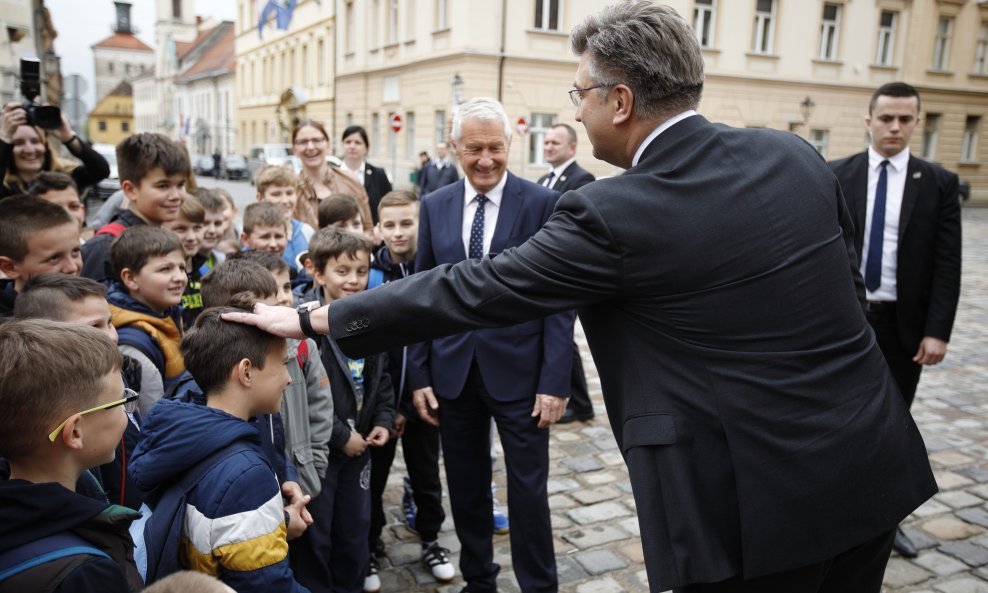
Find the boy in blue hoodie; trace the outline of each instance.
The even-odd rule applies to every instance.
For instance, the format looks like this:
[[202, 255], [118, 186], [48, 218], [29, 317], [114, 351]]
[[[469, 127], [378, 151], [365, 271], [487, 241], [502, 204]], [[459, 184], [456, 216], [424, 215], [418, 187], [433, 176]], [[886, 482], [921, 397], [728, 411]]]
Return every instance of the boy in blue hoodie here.
[[140, 412], [144, 417], [156, 401], [188, 379], [179, 346], [183, 330], [180, 303], [188, 281], [186, 270], [186, 257], [179, 239], [175, 234], [162, 228], [143, 225], [125, 229], [110, 247], [114, 278], [110, 285], [107, 300], [110, 304], [111, 320], [118, 333], [121, 352], [138, 360], [142, 368]]
[[[126, 593], [143, 587], [132, 558], [133, 543], [127, 529], [137, 516], [136, 512], [76, 493], [76, 481], [87, 468], [110, 462], [128, 421], [124, 409], [136, 402], [136, 394], [124, 388], [120, 373], [121, 356], [108, 336], [91, 327], [42, 319], [22, 319], [0, 325], [0, 430], [0, 454], [10, 462], [10, 480], [0, 481], [0, 574], [22, 568], [12, 576], [0, 580], [0, 591], [33, 591]], [[39, 564], [31, 564], [48, 554], [61, 556]]]
[[181, 536], [180, 561], [189, 569], [215, 576], [240, 593], [308, 592], [296, 582], [288, 563], [288, 539], [300, 535], [307, 527], [301, 516], [309, 497], [295, 498], [286, 505], [272, 466], [261, 448], [261, 437], [255, 417], [279, 412], [283, 391], [290, 383], [286, 342], [262, 331], [222, 320], [221, 313], [253, 309], [253, 300], [240, 307], [218, 307], [204, 311], [180, 344], [188, 368], [205, 395], [205, 405], [166, 399], [159, 401], [143, 423], [139, 444], [130, 463], [131, 475], [146, 494], [175, 482], [221, 449], [231, 453], [209, 469], [188, 493], [186, 515]]

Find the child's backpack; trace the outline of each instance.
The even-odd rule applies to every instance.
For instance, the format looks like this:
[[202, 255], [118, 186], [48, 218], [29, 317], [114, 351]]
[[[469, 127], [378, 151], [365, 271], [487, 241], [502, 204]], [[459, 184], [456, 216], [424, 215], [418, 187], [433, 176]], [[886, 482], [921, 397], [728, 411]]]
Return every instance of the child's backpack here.
[[186, 472], [180, 480], [158, 488], [147, 497], [140, 510], [142, 517], [131, 524], [130, 532], [135, 544], [134, 560], [145, 583], [150, 584], [173, 573], [188, 569], [181, 563], [179, 555], [185, 520], [188, 494], [209, 471], [228, 458], [240, 453], [254, 450], [246, 442], [240, 441], [214, 453]]
[[0, 553], [0, 590], [49, 592], [55, 590], [70, 573], [83, 563], [95, 557], [110, 558], [107, 554], [79, 536], [67, 531], [46, 537], [16, 548]]
[[371, 267], [369, 271], [367, 290], [369, 290], [385, 283], [384, 278], [384, 273], [382, 269]]

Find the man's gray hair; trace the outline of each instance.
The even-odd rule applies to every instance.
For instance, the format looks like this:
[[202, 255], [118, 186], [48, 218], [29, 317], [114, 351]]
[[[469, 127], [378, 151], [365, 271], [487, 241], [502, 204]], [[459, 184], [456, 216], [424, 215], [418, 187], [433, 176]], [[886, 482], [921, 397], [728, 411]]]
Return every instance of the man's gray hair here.
[[495, 99], [486, 97], [477, 97], [469, 100], [460, 105], [453, 114], [451, 138], [458, 144], [462, 136], [462, 125], [464, 121], [472, 119], [483, 121], [502, 123], [506, 144], [510, 145], [512, 134], [511, 122], [502, 104]]
[[589, 16], [571, 32], [571, 47], [578, 57], [589, 51], [588, 73], [592, 84], [612, 85], [623, 84], [630, 88], [634, 96], [634, 113], [639, 118], [648, 119], [696, 108], [701, 97], [704, 78], [703, 58], [692, 28], [673, 8], [654, 4], [647, 0], [629, 0], [605, 8], [597, 14]]

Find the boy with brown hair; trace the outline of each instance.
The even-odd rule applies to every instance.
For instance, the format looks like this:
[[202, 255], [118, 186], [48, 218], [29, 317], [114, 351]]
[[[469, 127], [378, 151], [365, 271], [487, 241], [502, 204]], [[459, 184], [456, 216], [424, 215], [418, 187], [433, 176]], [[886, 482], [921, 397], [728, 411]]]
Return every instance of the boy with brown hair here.
[[289, 225], [288, 241], [282, 257], [297, 273], [300, 269], [301, 265], [296, 261], [298, 256], [307, 250], [308, 244], [315, 232], [309, 225], [292, 217], [298, 200], [296, 189], [298, 178], [292, 170], [281, 166], [269, 165], [259, 169], [254, 178], [258, 201], [270, 203], [275, 205], [283, 210], [286, 224]]
[[318, 217], [320, 229], [328, 227], [332, 227], [364, 235], [363, 220], [362, 212], [359, 204], [354, 197], [347, 194], [335, 193], [321, 201], [318, 207]]
[[167, 393], [175, 391], [189, 380], [179, 347], [183, 331], [180, 303], [188, 280], [185, 254], [177, 236], [166, 229], [142, 225], [126, 229], [113, 243], [111, 252], [114, 275], [108, 295], [113, 324], [118, 332], [121, 351], [139, 361], [142, 369], [140, 411], [144, 417], [155, 403]]
[[161, 134], [153, 133], [138, 133], [127, 138], [118, 144], [116, 148], [121, 189], [129, 205], [128, 209], [120, 212], [106, 225], [97, 231], [95, 236], [83, 246], [83, 275], [96, 280], [114, 277], [110, 259], [110, 245], [125, 229], [141, 225], [159, 226], [175, 219], [185, 195], [185, 185], [191, 173], [186, 151], [182, 146]]
[[183, 327], [191, 327], [203, 307], [200, 291], [201, 281], [203, 274], [199, 268], [194, 265], [194, 259], [199, 253], [203, 242], [205, 215], [205, 211], [201, 203], [195, 194], [198, 190], [193, 193], [187, 193], [176, 219], [162, 224], [164, 228], [176, 234], [180, 241], [186, 258], [186, 269], [188, 276], [188, 283], [181, 299]]
[[[251, 309], [254, 301], [243, 300], [240, 307], [218, 307], [205, 310], [181, 342], [181, 351], [190, 371], [205, 395], [205, 403], [162, 399], [147, 417], [130, 468], [139, 487], [146, 493], [165, 490], [191, 472], [206, 469], [198, 481], [187, 493], [185, 518], [178, 533], [147, 533], [155, 515], [145, 528], [144, 535], [160, 541], [179, 540], [178, 561], [183, 566], [218, 577], [239, 593], [282, 591], [288, 593], [308, 591], [296, 582], [288, 563], [288, 538], [304, 528], [302, 516], [308, 496], [286, 505], [268, 458], [262, 450], [260, 429], [252, 418], [279, 412], [284, 389], [292, 382], [286, 368], [288, 360], [285, 340], [262, 331], [222, 320], [221, 313]], [[148, 574], [159, 574], [158, 567], [148, 565]], [[171, 523], [157, 527], [172, 529]]]
[[[133, 511], [75, 493], [76, 480], [87, 468], [109, 462], [128, 421], [124, 409], [136, 400], [136, 394], [124, 390], [120, 374], [121, 356], [109, 338], [93, 328], [47, 320], [13, 320], [0, 325], [0, 419], [0, 454], [11, 463], [11, 479], [0, 482], [0, 572], [8, 572], [2, 588], [12, 591], [105, 592], [127, 593], [144, 587], [132, 559], [133, 544], [127, 528], [138, 515]], [[44, 373], [24, 371], [40, 367]], [[40, 558], [51, 558], [39, 564]]]
[[42, 171], [35, 176], [28, 189], [29, 195], [55, 203], [65, 208], [78, 221], [80, 229], [85, 228], [86, 209], [80, 198], [77, 185], [72, 177], [65, 173], [54, 171]]
[[216, 265], [224, 260], [226, 256], [224, 251], [219, 248], [226, 222], [224, 212], [228, 207], [227, 203], [219, 193], [218, 188], [209, 189], [201, 187], [189, 192], [196, 197], [204, 209], [203, 236], [199, 252], [193, 259], [194, 266], [200, 269], [200, 277], [204, 276]]
[[0, 281], [0, 317], [10, 317], [17, 295], [27, 280], [40, 273], [51, 272], [78, 275], [82, 266], [78, 223], [64, 208], [52, 202], [28, 196], [12, 196], [0, 201], [0, 209], [4, 213], [0, 218], [0, 271], [7, 279]]
[[[383, 353], [351, 360], [326, 336], [319, 340], [322, 361], [329, 375], [334, 404], [334, 426], [329, 445], [330, 457], [321, 497], [309, 508], [315, 517], [324, 515], [333, 527], [326, 573], [333, 591], [361, 591], [368, 575], [369, 559], [367, 548], [370, 522], [370, 454], [367, 448], [384, 446], [394, 425], [394, 393], [388, 367], [388, 355]], [[316, 284], [302, 299], [311, 301], [301, 306], [322, 305], [366, 289], [373, 244], [364, 235], [325, 227], [318, 231], [309, 246], [309, 267]]]
[[243, 226], [241, 241], [245, 249], [273, 252], [282, 257], [287, 243], [287, 226], [281, 209], [273, 204], [262, 202], [257, 202], [247, 206], [244, 213]]

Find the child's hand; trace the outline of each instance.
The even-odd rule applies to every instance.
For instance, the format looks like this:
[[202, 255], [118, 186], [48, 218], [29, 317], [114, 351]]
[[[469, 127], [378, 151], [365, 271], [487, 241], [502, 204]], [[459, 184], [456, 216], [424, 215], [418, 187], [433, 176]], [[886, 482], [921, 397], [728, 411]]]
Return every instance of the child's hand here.
[[356, 431], [352, 430], [349, 438], [346, 444], [343, 448], [343, 452], [349, 457], [356, 457], [362, 454], [366, 448], [368, 444], [362, 435]]
[[282, 484], [282, 494], [290, 502], [284, 507], [289, 517], [287, 528], [287, 539], [292, 540], [302, 535], [313, 521], [311, 516], [306, 507], [311, 499], [310, 495], [303, 495], [299, 484], [290, 480]]
[[374, 426], [367, 438], [367, 442], [370, 446], [379, 447], [385, 445], [388, 441], [389, 433], [389, 429], [379, 426]]

